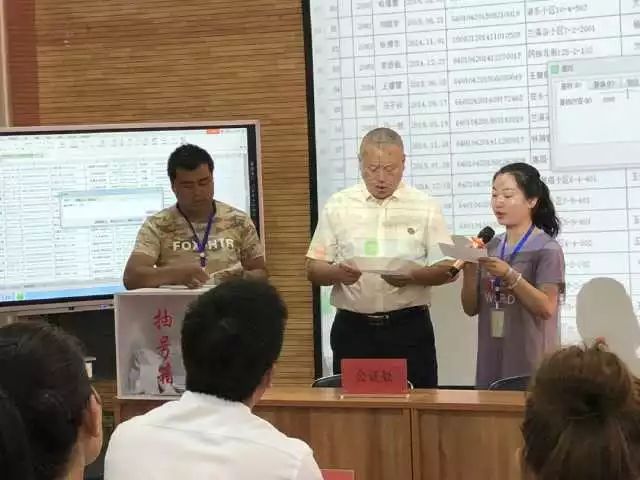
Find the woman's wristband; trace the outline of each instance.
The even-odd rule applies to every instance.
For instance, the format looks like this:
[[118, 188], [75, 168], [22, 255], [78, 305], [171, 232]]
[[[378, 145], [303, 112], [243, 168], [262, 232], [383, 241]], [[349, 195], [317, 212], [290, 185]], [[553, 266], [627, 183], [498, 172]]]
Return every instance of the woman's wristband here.
[[512, 290], [515, 288], [522, 278], [522, 273], [516, 271], [511, 268], [510, 267], [509, 272], [505, 276], [505, 280], [508, 280], [508, 284], [506, 286], [507, 289]]

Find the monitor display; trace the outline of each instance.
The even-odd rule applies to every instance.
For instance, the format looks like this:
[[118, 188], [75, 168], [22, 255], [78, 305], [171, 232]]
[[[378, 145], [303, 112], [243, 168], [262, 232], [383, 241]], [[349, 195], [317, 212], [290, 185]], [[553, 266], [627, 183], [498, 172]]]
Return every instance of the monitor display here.
[[139, 228], [146, 217], [173, 204], [175, 200], [167, 173], [167, 161], [171, 152], [182, 143], [199, 145], [210, 153], [214, 161], [215, 198], [248, 212], [260, 231], [260, 204], [258, 134], [258, 122], [232, 123], [93, 126], [89, 127], [19, 128], [0, 130], [0, 309], [7, 311], [35, 304], [58, 303], [105, 299], [123, 290], [122, 277], [124, 266], [132, 249]]

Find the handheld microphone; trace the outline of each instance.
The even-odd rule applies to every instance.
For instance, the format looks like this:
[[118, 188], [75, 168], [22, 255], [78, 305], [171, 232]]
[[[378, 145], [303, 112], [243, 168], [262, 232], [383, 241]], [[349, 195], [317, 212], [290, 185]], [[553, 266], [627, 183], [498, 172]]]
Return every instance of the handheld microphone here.
[[[495, 232], [492, 227], [486, 226], [478, 233], [477, 238], [482, 242], [481, 245], [485, 245], [489, 243], [494, 236]], [[451, 277], [455, 277], [459, 273], [463, 266], [465, 262], [462, 260], [456, 260], [453, 265], [449, 268], [448, 272]], [[476, 245], [472, 248], [478, 248], [478, 245]]]

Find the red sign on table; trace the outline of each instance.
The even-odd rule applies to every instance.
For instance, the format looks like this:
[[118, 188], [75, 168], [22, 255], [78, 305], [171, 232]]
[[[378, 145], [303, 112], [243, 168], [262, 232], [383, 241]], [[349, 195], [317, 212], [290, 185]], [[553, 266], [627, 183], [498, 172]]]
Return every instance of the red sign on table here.
[[402, 394], [407, 393], [408, 389], [407, 376], [407, 364], [406, 359], [344, 359], [341, 361], [342, 377], [342, 385], [344, 393], [351, 394]]
[[322, 472], [324, 480], [355, 480], [355, 474], [353, 470], [345, 470], [327, 469], [323, 469]]

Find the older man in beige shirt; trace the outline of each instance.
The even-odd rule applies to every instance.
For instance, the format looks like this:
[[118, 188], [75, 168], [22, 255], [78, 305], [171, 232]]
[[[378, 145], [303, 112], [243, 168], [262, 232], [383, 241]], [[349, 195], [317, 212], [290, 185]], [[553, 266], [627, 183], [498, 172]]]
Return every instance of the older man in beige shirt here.
[[[434, 335], [429, 313], [430, 287], [443, 284], [452, 280], [448, 270], [452, 262], [444, 261], [428, 266], [438, 243], [452, 243], [439, 203], [432, 197], [402, 182], [405, 159], [402, 138], [388, 127], [371, 130], [363, 139], [360, 148], [360, 166], [363, 182], [334, 194], [328, 201], [321, 213], [307, 256], [307, 276], [315, 285], [332, 286], [331, 301], [337, 310], [331, 333], [334, 373], [339, 373], [341, 360], [345, 358], [407, 358], [409, 379], [415, 387], [428, 388], [437, 387], [437, 366]], [[389, 275], [360, 271], [350, 260], [357, 257], [391, 258], [406, 260], [415, 266], [402, 274]]]

